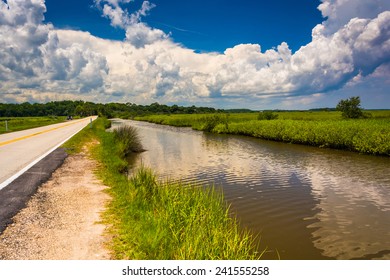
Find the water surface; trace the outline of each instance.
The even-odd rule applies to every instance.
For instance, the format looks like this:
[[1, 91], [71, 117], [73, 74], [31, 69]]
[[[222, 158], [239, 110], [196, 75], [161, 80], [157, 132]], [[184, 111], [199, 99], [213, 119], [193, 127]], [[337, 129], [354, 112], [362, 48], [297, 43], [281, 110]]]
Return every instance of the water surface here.
[[282, 259], [390, 259], [390, 159], [386, 157], [367, 156], [354, 153], [260, 140], [255, 138], [225, 135], [218, 135], [195, 131], [189, 128], [177, 128], [133, 121], [117, 121], [114, 126], [124, 122], [138, 128], [144, 147], [148, 150], [135, 158], [135, 165], [142, 163], [156, 171], [160, 177], [205, 184], [214, 184], [221, 187], [233, 213], [235, 213], [243, 225], [261, 236], [262, 249], [266, 249], [265, 258], [277, 258], [277, 251]]

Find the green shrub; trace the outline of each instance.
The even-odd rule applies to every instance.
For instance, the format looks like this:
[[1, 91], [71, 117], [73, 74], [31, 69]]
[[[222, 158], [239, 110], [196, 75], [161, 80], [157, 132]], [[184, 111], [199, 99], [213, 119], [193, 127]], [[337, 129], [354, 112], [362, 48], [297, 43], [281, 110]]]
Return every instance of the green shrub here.
[[106, 118], [102, 117], [103, 121], [103, 125], [105, 129], [111, 128], [112, 123], [111, 122], [111, 121]]
[[350, 118], [354, 119], [361, 118], [364, 116], [362, 109], [360, 106], [360, 97], [356, 96], [357, 97], [352, 97], [348, 99], [340, 101], [337, 106], [336, 109], [342, 112], [342, 114], [343, 118]]
[[145, 151], [142, 145], [137, 129], [133, 127], [125, 125], [123, 125], [113, 130], [114, 136], [114, 138], [123, 156], [126, 156], [132, 153], [137, 153]]
[[260, 120], [273, 120], [278, 118], [278, 114], [276, 114], [271, 111], [264, 111], [259, 113], [257, 119]]
[[228, 127], [228, 115], [214, 114], [216, 115], [206, 116], [199, 119], [200, 120], [198, 121], [202, 123], [200, 130], [206, 131], [209, 132], [213, 131], [213, 130], [217, 125], [222, 124]]

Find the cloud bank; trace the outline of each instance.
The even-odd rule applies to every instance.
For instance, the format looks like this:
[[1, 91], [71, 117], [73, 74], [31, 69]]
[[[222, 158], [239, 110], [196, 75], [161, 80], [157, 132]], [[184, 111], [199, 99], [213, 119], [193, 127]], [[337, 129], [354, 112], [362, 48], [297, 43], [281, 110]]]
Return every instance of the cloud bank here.
[[108, 71], [107, 62], [105, 56], [79, 43], [62, 44], [57, 32], [52, 25], [42, 23], [46, 9], [43, 0], [10, 0], [6, 3], [0, 0], [0, 78], [1, 82], [0, 89], [0, 101], [18, 101], [50, 99], [53, 95], [65, 97], [75, 95], [85, 95], [100, 91], [104, 84]]
[[95, 4], [112, 25], [126, 30], [126, 37], [122, 42], [100, 39], [86, 32], [56, 29], [50, 24], [43, 23], [46, 8], [43, 0], [0, 0], [0, 102], [45, 101], [55, 99], [84, 99], [99, 102], [117, 101], [121, 102], [148, 103], [154, 102], [169, 103], [224, 104], [241, 102], [267, 104], [267, 100], [283, 97], [287, 100], [294, 98], [303, 102], [320, 98], [330, 92], [356, 84], [372, 77], [390, 78], [390, 3], [386, 0], [367, 1], [363, 0], [323, 0], [319, 8], [326, 20], [312, 29], [312, 42], [293, 53], [285, 41], [274, 49], [262, 50], [260, 44], [241, 44], [228, 49], [223, 53], [197, 53], [174, 42], [170, 35], [141, 21], [156, 7], [152, 2], [144, 1], [138, 10], [131, 12], [124, 7], [134, 7], [136, 0], [95, 0]]

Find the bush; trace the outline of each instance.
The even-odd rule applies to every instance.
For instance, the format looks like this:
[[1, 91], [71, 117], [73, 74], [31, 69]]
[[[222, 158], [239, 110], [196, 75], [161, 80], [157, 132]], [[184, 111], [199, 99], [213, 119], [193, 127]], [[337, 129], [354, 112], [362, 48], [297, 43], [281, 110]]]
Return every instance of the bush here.
[[355, 119], [364, 117], [363, 111], [360, 107], [360, 97], [356, 96], [358, 97], [352, 97], [348, 99], [340, 101], [337, 106], [336, 109], [342, 112], [342, 117], [345, 118], [350, 118]]
[[259, 120], [273, 120], [278, 118], [278, 114], [276, 114], [271, 111], [262, 111], [264, 112], [260, 112], [257, 118]]
[[117, 128], [113, 130], [114, 136], [115, 141], [119, 144], [120, 148], [120, 152], [122, 153], [122, 156], [126, 156], [132, 153], [137, 153], [145, 151], [142, 145], [137, 129], [133, 127], [124, 125]]
[[103, 125], [105, 129], [111, 128], [112, 123], [111, 122], [111, 121], [106, 118], [103, 118]]
[[222, 124], [226, 126], [227, 129], [228, 125], [228, 115], [224, 115], [217, 114], [210, 116], [208, 116], [204, 117], [200, 119], [200, 121], [202, 124], [201, 128], [200, 129], [207, 132], [212, 132], [215, 127], [220, 124]]

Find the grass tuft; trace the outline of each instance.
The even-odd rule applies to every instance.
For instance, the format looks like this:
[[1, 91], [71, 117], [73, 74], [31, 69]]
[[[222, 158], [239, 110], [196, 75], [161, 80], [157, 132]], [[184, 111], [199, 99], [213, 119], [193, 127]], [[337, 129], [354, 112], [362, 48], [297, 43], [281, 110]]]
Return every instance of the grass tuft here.
[[125, 157], [132, 153], [137, 153], [145, 151], [142, 145], [137, 129], [134, 127], [124, 125], [121, 126], [113, 130], [114, 136], [116, 143], [119, 147], [121, 155]]

